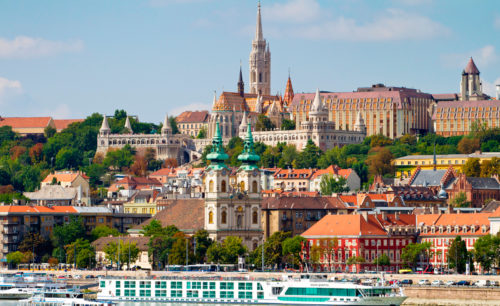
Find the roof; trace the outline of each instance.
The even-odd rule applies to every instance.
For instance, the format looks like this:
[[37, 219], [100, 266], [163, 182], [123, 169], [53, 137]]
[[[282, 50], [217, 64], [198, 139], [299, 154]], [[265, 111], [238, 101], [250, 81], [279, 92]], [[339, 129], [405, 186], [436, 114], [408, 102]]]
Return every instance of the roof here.
[[127, 186], [131, 189], [139, 189], [150, 188], [151, 186], [155, 186], [159, 187], [163, 186], [161, 182], [154, 178], [138, 177], [131, 176], [127, 176], [114, 183], [109, 187], [108, 191], [112, 191], [110, 192], [116, 191], [121, 187]]
[[498, 207], [490, 216], [489, 218], [500, 218], [500, 207]]
[[71, 214], [78, 213], [74, 206], [50, 206], [52, 207], [44, 206], [12, 205], [0, 205], [0, 213], [29, 213], [38, 214], [42, 213], [59, 214]]
[[349, 204], [351, 206], [357, 206], [357, 196], [355, 195], [339, 195], [338, 197], [345, 203]]
[[[233, 110], [241, 112], [246, 111], [250, 111], [255, 112], [255, 107], [257, 100], [258, 94], [254, 93], [244, 93], [243, 97], [237, 92], [222, 92], [217, 101], [213, 107], [212, 111], [231, 111]], [[280, 101], [279, 96], [265, 95], [261, 95], [264, 106], [269, 106], [275, 101]]]
[[175, 168], [162, 168], [150, 174], [149, 177], [160, 176], [168, 176], [173, 173], [175, 173]]
[[150, 239], [149, 237], [139, 236], [123, 236], [119, 237], [102, 237], [98, 239], [91, 243], [91, 245], [95, 247], [96, 251], [103, 251], [106, 246], [112, 242], [118, 243], [116, 242], [120, 241], [124, 241], [122, 242], [127, 243], [131, 242], [132, 244], [135, 243], [137, 248], [141, 251], [148, 251], [148, 244]]
[[48, 126], [52, 118], [50, 117], [0, 117], [0, 126], [10, 126], [13, 128], [44, 128]]
[[438, 100], [448, 100], [452, 101], [454, 100], [458, 100], [458, 94], [454, 93], [447, 93], [443, 94], [432, 94], [433, 99]]
[[74, 208], [78, 213], [85, 214], [104, 214], [108, 213], [111, 214], [114, 212], [109, 208], [101, 206], [75, 206]]
[[346, 205], [337, 197], [292, 197], [283, 196], [279, 197], [271, 197], [263, 198], [261, 204], [261, 208], [267, 210], [283, 210], [306, 209], [346, 209]]
[[325, 174], [334, 174], [339, 175], [347, 179], [349, 176], [353, 171], [352, 169], [343, 169], [335, 165], [331, 165], [325, 169], [319, 169], [315, 171], [312, 175], [311, 179], [316, 179], [316, 178]]
[[84, 173], [80, 172], [64, 171], [60, 171], [62, 172], [56, 172], [48, 175], [43, 179], [42, 183], [51, 183], [55, 177], [58, 182], [73, 182], [78, 176], [82, 176], [84, 179], [88, 180], [89, 178]]
[[438, 102], [436, 106], [436, 110], [433, 115], [433, 119], [437, 119], [436, 118], [437, 113], [446, 113], [446, 111], [454, 112], [459, 111], [463, 111], [468, 110], [475, 111], [470, 108], [480, 108], [478, 107], [487, 108], [489, 107], [498, 110], [500, 107], [500, 100], [478, 100], [476, 101], [442, 101]]
[[78, 192], [77, 188], [71, 187], [63, 187], [59, 185], [44, 185], [40, 190], [33, 192], [25, 192], [22, 194], [31, 200], [72, 200], [76, 199]]
[[386, 231], [384, 229], [376, 219], [374, 215], [367, 215], [367, 221], [361, 214], [355, 214], [351, 215], [327, 215], [317, 222], [310, 228], [300, 235], [306, 238], [311, 238], [325, 236], [337, 236], [335, 237], [344, 236], [378, 235], [386, 235]]
[[473, 57], [471, 57], [467, 65], [464, 70], [465, 73], [470, 74], [478, 74], [480, 73], [472, 58]]
[[[496, 200], [491, 200], [486, 206], [481, 209], [481, 212], [487, 212], [492, 213], [496, 211], [497, 211], [500, 206], [500, 201]], [[499, 212], [500, 214], [500, 209]]]
[[176, 117], [176, 122], [179, 123], [191, 123], [206, 122], [208, 118], [209, 114], [209, 112], [204, 110], [205, 111], [185, 111]]
[[415, 177], [411, 183], [411, 186], [440, 186], [441, 182], [441, 180], [446, 173], [448, 169], [440, 169], [442, 170], [436, 169], [438, 170], [420, 170]]
[[316, 169], [280, 169], [280, 170], [274, 173], [274, 178], [277, 179], [307, 179], [311, 178]]
[[77, 122], [82, 122], [85, 120], [83, 119], [54, 119], [54, 121], [55, 127], [57, 131], [60, 131], [67, 128], [70, 124]]
[[156, 215], [137, 226], [133, 229], [142, 229], [144, 226], [149, 224], [153, 220], [159, 220], [164, 228], [169, 225], [175, 225], [180, 230], [185, 232], [189, 230], [193, 232], [204, 228], [205, 217], [204, 214], [204, 207], [205, 199], [177, 199], [175, 200], [167, 200], [163, 210], [159, 211]]
[[[420, 232], [420, 236], [448, 235], [452, 236], [461, 235], [461, 236], [468, 235], [472, 235], [485, 234], [489, 233], [489, 225], [490, 223], [488, 219], [493, 214], [487, 213], [470, 213], [450, 214], [445, 213], [441, 214], [429, 214], [417, 215], [417, 226], [431, 226], [433, 225], [437, 227], [443, 226], [445, 229], [448, 225], [452, 227], [451, 234], [445, 230], [441, 233], [437, 232], [432, 234], [429, 230], [428, 233]], [[478, 232], [477, 226], [482, 226], [485, 225], [488, 227], [488, 231], [485, 233]], [[470, 226], [476, 226], [476, 232], [472, 233], [470, 230]], [[467, 232], [463, 232], [462, 226], [469, 226]], [[459, 231], [458, 233], [454, 231], [454, 226], [459, 225]]]
[[496, 179], [494, 178], [474, 177], [466, 177], [466, 179], [471, 185], [473, 189], [493, 189], [497, 190], [500, 189], [500, 185]]

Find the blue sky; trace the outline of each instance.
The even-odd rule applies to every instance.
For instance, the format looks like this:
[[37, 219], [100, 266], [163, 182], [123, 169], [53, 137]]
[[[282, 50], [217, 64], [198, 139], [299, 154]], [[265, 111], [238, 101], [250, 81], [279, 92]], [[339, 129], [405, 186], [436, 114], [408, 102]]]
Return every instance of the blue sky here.
[[[82, 118], [94, 112], [110, 114], [117, 108], [124, 109], [144, 121], [161, 122], [165, 113], [176, 114], [187, 109], [206, 109], [210, 107], [214, 91], [235, 91], [240, 60], [243, 64], [244, 79], [248, 82], [248, 58], [255, 27], [257, 1], [212, 0], [169, 0], [23, 1], [0, 0], [0, 116], [52, 115], [57, 118]], [[272, 92], [283, 92], [290, 67], [295, 92], [313, 92], [316, 88], [332, 91], [350, 91], [376, 83], [417, 88], [430, 93], [458, 92], [461, 72], [472, 55], [480, 71], [485, 92], [493, 94], [495, 83], [500, 83], [500, 9], [497, 1], [423, 0], [376, 1], [346, 0], [282, 0], [278, 1], [262, 1], [263, 32], [270, 45], [272, 56]]]

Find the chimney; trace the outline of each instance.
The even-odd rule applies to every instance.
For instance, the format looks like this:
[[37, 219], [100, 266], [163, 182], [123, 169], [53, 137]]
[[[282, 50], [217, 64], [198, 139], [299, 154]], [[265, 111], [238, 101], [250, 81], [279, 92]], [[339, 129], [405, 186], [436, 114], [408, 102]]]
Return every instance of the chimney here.
[[434, 214], [438, 214], [439, 212], [439, 207], [436, 205], [432, 207], [432, 213]]
[[396, 211], [395, 214], [395, 220], [399, 221], [400, 219], [400, 215], [399, 211]]

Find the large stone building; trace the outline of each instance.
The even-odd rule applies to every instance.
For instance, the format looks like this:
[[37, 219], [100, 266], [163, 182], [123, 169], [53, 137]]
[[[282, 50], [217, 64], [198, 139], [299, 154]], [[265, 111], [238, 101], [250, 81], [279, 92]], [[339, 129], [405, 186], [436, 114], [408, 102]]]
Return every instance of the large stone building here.
[[[348, 144], [361, 143], [366, 135], [366, 127], [359, 111], [355, 122], [351, 130], [347, 130], [337, 129], [335, 122], [329, 119], [328, 111], [324, 103], [321, 101], [319, 88], [316, 93], [309, 112], [309, 116], [307, 120], [299, 121], [296, 122], [296, 129], [292, 131], [288, 130], [279, 130], [254, 132], [255, 139], [266, 144], [275, 146], [280, 142], [294, 145], [298, 150], [302, 150], [306, 145], [310, 139], [320, 148], [325, 151], [337, 146], [341, 147]], [[240, 137], [244, 136], [244, 131], [247, 120], [245, 115], [239, 129]]]
[[188, 135], [192, 137], [197, 137], [199, 133], [202, 129], [207, 130], [207, 124], [209, 116], [209, 112], [205, 110], [203, 111], [185, 111], [177, 116], [176, 119], [177, 126], [180, 132], [184, 134]]
[[229, 236], [237, 236], [241, 238], [249, 250], [254, 250], [262, 242], [263, 236], [261, 225], [261, 200], [260, 171], [256, 164], [261, 158], [254, 152], [254, 144], [250, 125], [248, 125], [247, 134], [244, 140], [244, 151], [237, 157], [243, 164], [237, 171], [236, 178], [236, 188], [232, 187], [229, 183], [230, 170], [224, 162], [228, 157], [223, 148], [221, 131], [217, 122], [216, 133], [213, 140], [213, 149], [206, 157], [211, 162], [205, 172], [205, 228], [209, 233], [210, 237], [216, 241], [220, 242]]
[[460, 86], [460, 101], [471, 101], [484, 100], [490, 97], [486, 95], [482, 92], [482, 84], [480, 78], [480, 73], [471, 56], [467, 65], [463, 71]]
[[96, 153], [106, 154], [109, 149], [120, 149], [127, 145], [135, 148], [140, 153], [149, 148], [155, 149], [157, 159], [161, 159], [174, 158], [181, 164], [188, 162], [195, 158], [199, 157], [199, 153], [195, 151], [195, 147], [191, 139], [188, 135], [180, 134], [172, 134], [171, 128], [168, 119], [166, 115], [160, 134], [134, 134], [128, 116], [123, 128], [129, 133], [121, 134], [112, 134], [105, 114], [101, 126], [97, 139], [97, 149]]
[[[419, 90], [401, 87], [386, 87], [380, 83], [367, 88], [360, 88], [353, 92], [320, 92], [320, 98], [328, 116], [328, 120], [334, 122], [336, 129], [346, 131], [354, 130], [359, 113], [364, 120], [367, 136], [381, 134], [393, 139], [406, 134], [424, 134], [432, 129], [431, 119], [433, 100], [432, 95], [420, 92]], [[315, 108], [316, 93], [296, 93], [289, 109], [292, 117], [296, 122], [296, 126], [300, 126], [304, 122], [310, 120], [311, 113]]]

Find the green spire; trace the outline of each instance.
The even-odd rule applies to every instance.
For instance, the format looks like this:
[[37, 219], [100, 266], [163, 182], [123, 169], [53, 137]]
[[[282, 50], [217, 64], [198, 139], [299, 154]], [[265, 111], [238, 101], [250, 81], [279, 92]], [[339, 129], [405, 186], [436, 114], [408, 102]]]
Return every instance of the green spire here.
[[247, 134], [245, 137], [244, 142], [244, 149], [242, 153], [238, 156], [238, 160], [242, 161], [243, 163], [240, 169], [247, 170], [259, 169], [258, 168], [257, 163], [260, 159], [260, 156], [255, 153], [254, 147], [254, 143], [252, 134], [251, 129], [251, 125], [252, 124], [248, 123]]
[[207, 160], [211, 161], [210, 165], [207, 168], [207, 170], [212, 169], [216, 170], [220, 170], [223, 168], [229, 169], [223, 162], [229, 158], [227, 154], [224, 151], [222, 138], [220, 129], [218, 121], [216, 124], [216, 132], [214, 137], [212, 141], [212, 150], [207, 156]]

